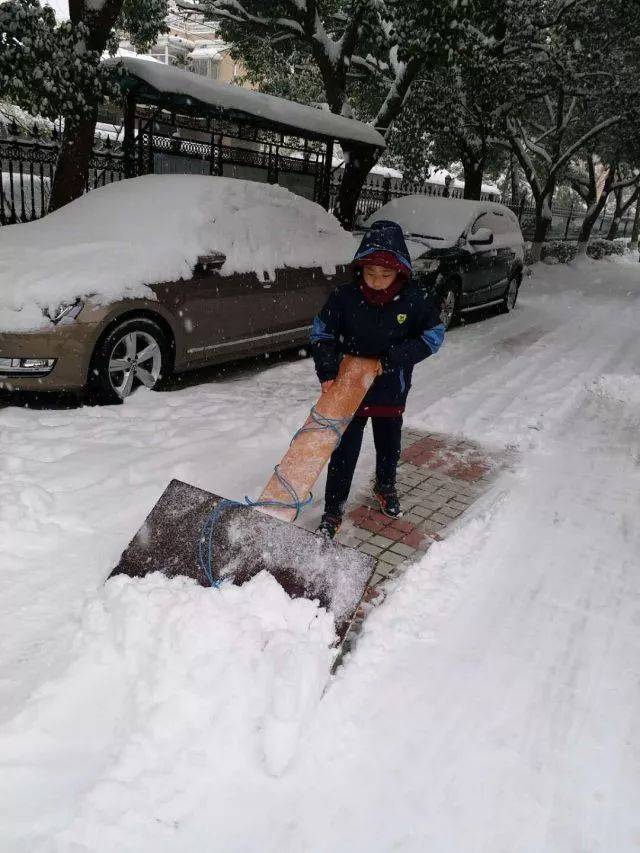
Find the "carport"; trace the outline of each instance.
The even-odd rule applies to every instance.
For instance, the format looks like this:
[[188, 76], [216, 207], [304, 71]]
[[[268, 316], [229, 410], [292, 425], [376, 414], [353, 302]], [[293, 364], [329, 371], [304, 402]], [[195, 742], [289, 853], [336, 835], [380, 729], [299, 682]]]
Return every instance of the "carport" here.
[[187, 172], [234, 177], [279, 184], [328, 208], [334, 143], [378, 154], [385, 146], [384, 137], [369, 125], [319, 109], [236, 86], [223, 84], [172, 66], [129, 57], [119, 60], [124, 69], [122, 87], [125, 93], [124, 128], [125, 178], [148, 173]]

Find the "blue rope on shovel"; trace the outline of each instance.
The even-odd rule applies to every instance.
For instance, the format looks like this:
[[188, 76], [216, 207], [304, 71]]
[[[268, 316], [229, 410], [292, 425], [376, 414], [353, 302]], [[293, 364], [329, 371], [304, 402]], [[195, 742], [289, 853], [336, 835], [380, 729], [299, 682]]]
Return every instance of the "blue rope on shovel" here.
[[[244, 503], [227, 499], [221, 499], [215, 507], [207, 516], [203, 524], [198, 542], [197, 553], [197, 564], [207, 579], [211, 587], [218, 588], [222, 580], [214, 578], [213, 573], [212, 561], [214, 544], [214, 529], [217, 521], [225, 508], [235, 506], [246, 506], [254, 508], [270, 506], [296, 510], [293, 521], [298, 519], [301, 509], [312, 502], [314, 495], [310, 492], [307, 498], [301, 500], [293, 486], [279, 470], [278, 464], [274, 468], [274, 473], [279, 483], [291, 498], [290, 502], [274, 500], [255, 501], [245, 496]], [[334, 419], [320, 414], [313, 405], [310, 412], [310, 417], [313, 423], [302, 427], [295, 433], [290, 442], [290, 446], [303, 432], [331, 430], [335, 433], [336, 439], [334, 449], [340, 443], [343, 431], [350, 421], [350, 417]]]

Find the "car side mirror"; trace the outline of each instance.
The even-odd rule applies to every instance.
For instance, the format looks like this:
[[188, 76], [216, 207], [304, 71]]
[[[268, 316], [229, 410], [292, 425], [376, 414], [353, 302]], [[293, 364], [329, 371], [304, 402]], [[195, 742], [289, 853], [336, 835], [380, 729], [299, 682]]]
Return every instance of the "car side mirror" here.
[[476, 233], [470, 236], [469, 241], [469, 245], [489, 245], [493, 243], [494, 235], [490, 228], [486, 227], [480, 227]]
[[194, 271], [194, 275], [206, 275], [213, 271], [219, 270], [222, 267], [226, 260], [226, 255], [223, 253], [217, 252], [213, 252], [209, 254], [199, 256]]

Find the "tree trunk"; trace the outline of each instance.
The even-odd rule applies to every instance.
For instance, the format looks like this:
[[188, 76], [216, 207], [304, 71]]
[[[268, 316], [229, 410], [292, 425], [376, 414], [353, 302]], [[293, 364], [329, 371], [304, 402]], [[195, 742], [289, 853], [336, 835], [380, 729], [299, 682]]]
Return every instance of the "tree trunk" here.
[[578, 238], [577, 254], [585, 254], [592, 230], [607, 202], [614, 181], [616, 166], [614, 162], [609, 168], [601, 193], [597, 197], [597, 187], [595, 177], [595, 172], [591, 165], [590, 172], [590, 177], [592, 181], [589, 191], [588, 200], [588, 207], [580, 231]]
[[640, 198], [636, 203], [634, 222], [630, 240], [631, 248], [635, 246], [637, 247], [640, 234]]
[[512, 204], [516, 204], [518, 196], [518, 186], [517, 163], [512, 151], [509, 152], [510, 161], [510, 175], [511, 197]]
[[551, 209], [552, 195], [547, 195], [536, 199], [536, 219], [534, 235], [531, 250], [531, 259], [534, 264], [541, 259], [542, 245], [545, 241], [552, 219]]
[[339, 190], [334, 214], [344, 228], [350, 230], [353, 226], [356, 214], [357, 203], [368, 174], [377, 161], [377, 157], [371, 149], [365, 149], [357, 147], [348, 149], [343, 146], [345, 157], [345, 170]]
[[484, 170], [484, 160], [479, 162], [473, 161], [463, 160], [464, 176], [464, 186], [463, 199], [480, 200], [481, 196]]
[[[93, 148], [98, 105], [94, 102], [90, 113], [80, 119], [64, 116], [65, 127], [56, 166], [49, 208], [49, 212], [56, 210], [84, 194], [87, 185], [90, 160]], [[83, 20], [89, 31], [86, 47], [90, 50], [101, 55], [106, 49], [110, 35], [123, 5], [123, 0], [103, 0], [89, 9], [87, 3], [80, 0], [69, 0], [69, 15], [71, 23], [75, 26]], [[91, 93], [86, 93], [90, 104], [92, 97]]]
[[88, 176], [90, 159], [92, 155], [97, 117], [97, 109], [90, 116], [72, 123], [70, 119], [66, 119], [59, 155], [57, 160], [49, 207], [49, 212], [56, 210], [79, 197], [85, 192]]
[[621, 218], [621, 212], [617, 206], [606, 238], [608, 240], [614, 240], [617, 235]]
[[590, 206], [587, 210], [579, 232], [578, 241], [577, 254], [585, 254], [592, 230], [599, 216], [607, 202], [608, 194], [603, 192], [596, 203]]

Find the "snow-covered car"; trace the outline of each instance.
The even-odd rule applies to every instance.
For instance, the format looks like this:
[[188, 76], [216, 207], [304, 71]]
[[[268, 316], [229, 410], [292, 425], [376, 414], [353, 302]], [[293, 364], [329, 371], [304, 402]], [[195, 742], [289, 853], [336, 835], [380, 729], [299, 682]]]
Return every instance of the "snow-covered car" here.
[[354, 240], [325, 209], [280, 187], [235, 179], [190, 175], [148, 176], [101, 187], [37, 222], [0, 228], [0, 388], [24, 391], [56, 391], [89, 388], [106, 400], [124, 399], [138, 383], [151, 388], [170, 373], [245, 356], [297, 346], [307, 341], [312, 318], [342, 275], [355, 250]]
[[393, 199], [363, 222], [365, 226], [380, 218], [398, 222], [404, 230], [415, 271], [428, 287], [435, 287], [441, 302], [442, 321], [447, 328], [464, 313], [489, 305], [499, 305], [507, 312], [515, 307], [523, 274], [524, 242], [516, 215], [506, 206], [498, 203], [416, 195]]

